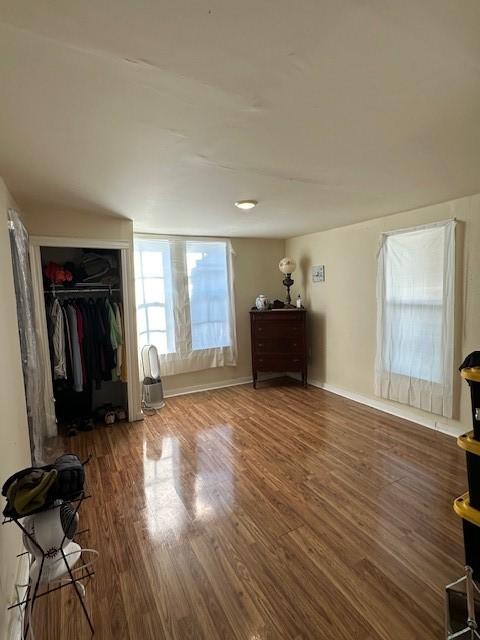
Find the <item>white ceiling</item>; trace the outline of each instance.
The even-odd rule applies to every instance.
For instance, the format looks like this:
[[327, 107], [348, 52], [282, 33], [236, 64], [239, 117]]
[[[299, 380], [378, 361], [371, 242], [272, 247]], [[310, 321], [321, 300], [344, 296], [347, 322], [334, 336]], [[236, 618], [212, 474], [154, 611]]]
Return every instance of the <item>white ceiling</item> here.
[[[135, 228], [172, 233], [284, 237], [359, 221], [480, 191], [480, 1], [474, 0], [98, 0], [83, 2], [76, 0], [0, 0], [0, 173], [21, 204], [33, 202], [105, 212], [135, 219]], [[232, 205], [235, 199], [256, 198], [260, 204], [251, 212], [241, 212]]]

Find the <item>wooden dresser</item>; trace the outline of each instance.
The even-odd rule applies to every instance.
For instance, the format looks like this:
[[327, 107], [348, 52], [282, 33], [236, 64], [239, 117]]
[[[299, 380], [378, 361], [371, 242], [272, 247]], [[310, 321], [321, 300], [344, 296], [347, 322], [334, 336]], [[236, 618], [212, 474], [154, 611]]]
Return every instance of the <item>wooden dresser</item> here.
[[278, 310], [262, 311], [250, 310], [253, 387], [256, 388], [258, 372], [297, 372], [301, 373], [303, 385], [307, 387], [307, 349], [306, 326], [306, 311], [301, 309]]

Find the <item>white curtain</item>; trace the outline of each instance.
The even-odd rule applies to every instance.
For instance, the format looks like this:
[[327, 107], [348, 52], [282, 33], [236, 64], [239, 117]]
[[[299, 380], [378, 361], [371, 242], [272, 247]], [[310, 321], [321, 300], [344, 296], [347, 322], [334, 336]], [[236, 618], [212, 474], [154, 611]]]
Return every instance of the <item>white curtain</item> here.
[[451, 220], [433, 224], [382, 234], [378, 258], [377, 285], [377, 348], [375, 382], [375, 394], [383, 398], [400, 402], [436, 414], [452, 418], [453, 392], [454, 313], [455, 256], [455, 221]]
[[145, 344], [154, 344], [159, 351], [162, 375], [172, 375], [214, 367], [235, 366], [237, 361], [237, 352], [233, 284], [232, 248], [229, 240], [215, 240], [141, 235], [135, 238], [135, 265], [137, 320], [140, 350]]

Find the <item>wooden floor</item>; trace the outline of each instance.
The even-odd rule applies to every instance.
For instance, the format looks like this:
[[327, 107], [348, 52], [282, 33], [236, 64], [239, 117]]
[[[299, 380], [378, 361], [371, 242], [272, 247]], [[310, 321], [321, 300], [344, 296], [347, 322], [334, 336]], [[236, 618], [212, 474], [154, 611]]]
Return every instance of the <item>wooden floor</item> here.
[[[313, 388], [304, 389], [292, 383], [287, 386], [236, 387], [169, 399], [166, 408], [139, 424], [107, 427], [60, 442], [65, 449], [95, 456], [86, 471], [93, 498], [84, 504], [81, 524], [92, 529], [84, 542], [100, 551], [96, 577], [89, 587], [89, 602], [99, 639], [297, 640], [301, 639], [356, 640], [431, 640], [443, 637], [443, 586], [461, 575], [463, 554], [460, 522], [452, 510], [452, 499], [465, 490], [464, 457], [452, 438]], [[37, 608], [37, 640], [89, 638], [78, 604], [66, 594], [70, 587]]]

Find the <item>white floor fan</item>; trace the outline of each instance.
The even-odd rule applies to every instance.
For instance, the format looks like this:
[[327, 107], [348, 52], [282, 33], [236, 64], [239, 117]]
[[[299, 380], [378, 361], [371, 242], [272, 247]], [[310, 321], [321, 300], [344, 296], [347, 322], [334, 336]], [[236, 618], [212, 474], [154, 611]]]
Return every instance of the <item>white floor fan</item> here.
[[142, 348], [141, 356], [143, 372], [143, 383], [142, 404], [144, 409], [151, 410], [161, 409], [165, 404], [163, 392], [163, 387], [160, 375], [160, 366], [157, 348], [153, 345], [147, 345]]

